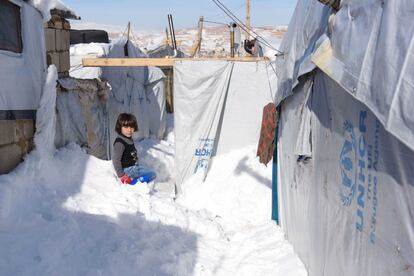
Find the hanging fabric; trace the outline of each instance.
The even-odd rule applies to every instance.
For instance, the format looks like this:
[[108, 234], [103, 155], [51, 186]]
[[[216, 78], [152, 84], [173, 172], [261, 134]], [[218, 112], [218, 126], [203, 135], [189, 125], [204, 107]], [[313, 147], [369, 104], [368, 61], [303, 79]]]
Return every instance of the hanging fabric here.
[[257, 156], [259, 156], [259, 161], [267, 166], [268, 162], [272, 159], [275, 143], [275, 139], [274, 135], [277, 122], [277, 114], [276, 107], [274, 103], [269, 103], [263, 108], [263, 112], [261, 128], [260, 137], [257, 152]]

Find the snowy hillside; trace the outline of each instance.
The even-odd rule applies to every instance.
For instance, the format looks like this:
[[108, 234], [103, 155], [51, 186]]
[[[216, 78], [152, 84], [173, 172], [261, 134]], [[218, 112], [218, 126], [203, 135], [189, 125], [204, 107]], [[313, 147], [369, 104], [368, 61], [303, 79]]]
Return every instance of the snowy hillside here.
[[[205, 26], [203, 30], [201, 50], [200, 56], [228, 56], [229, 50], [229, 29], [225, 26], [214, 27], [210, 26]], [[144, 51], [149, 51], [154, 49], [166, 42], [166, 33], [158, 31], [143, 31], [132, 29], [131, 39], [138, 47]], [[274, 47], [278, 46], [283, 36], [287, 30], [287, 26], [278, 26], [274, 27], [264, 27], [254, 28], [254, 31], [261, 36]], [[197, 28], [190, 28], [188, 29], [184, 29], [176, 30], [176, 36], [177, 44], [181, 51], [188, 55], [193, 44], [197, 37]], [[110, 40], [126, 34], [126, 27], [104, 25], [89, 23], [82, 23], [72, 22], [72, 28], [77, 29], [102, 29], [108, 32]], [[246, 39], [243, 31], [241, 35], [242, 40]], [[270, 48], [268, 52], [272, 55], [274, 51]]]
[[0, 176], [0, 267], [1, 275], [284, 275], [307, 275], [305, 268], [293, 251], [280, 228], [270, 220], [271, 200], [271, 168], [259, 164], [255, 156], [255, 145], [217, 158], [205, 183], [200, 183], [196, 176], [183, 186], [183, 194], [175, 200], [173, 191], [174, 149], [174, 135], [170, 116], [169, 133], [166, 140], [144, 140], [136, 143], [143, 164], [153, 168], [159, 173], [156, 183], [149, 186], [138, 184], [134, 186], [122, 185], [117, 181], [111, 162], [97, 159], [88, 155], [78, 146], [73, 144], [57, 151], [52, 159], [40, 159], [39, 152], [33, 151], [20, 166], [9, 174]]

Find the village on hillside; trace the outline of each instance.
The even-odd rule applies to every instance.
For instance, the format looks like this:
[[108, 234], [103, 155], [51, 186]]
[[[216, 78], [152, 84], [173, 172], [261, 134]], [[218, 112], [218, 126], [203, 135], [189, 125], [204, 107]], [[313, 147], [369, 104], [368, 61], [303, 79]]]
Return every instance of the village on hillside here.
[[[364, 276], [414, 275], [414, 169], [414, 118], [412, 114], [414, 82], [414, 1], [297, 0], [292, 7], [292, 15], [285, 25], [252, 26], [251, 10], [258, 2], [247, 0], [240, 2], [237, 14], [225, 0], [207, 0], [225, 19], [214, 21], [201, 10], [192, 27], [176, 28], [181, 18], [173, 13], [165, 14], [165, 31], [144, 30], [125, 17], [125, 26], [88, 22], [85, 18], [87, 4], [84, 10], [71, 8], [72, 0], [0, 0], [0, 275], [250, 275], [311, 276], [349, 275]], [[285, 7], [286, 1], [265, 0]], [[103, 8], [104, 1], [93, 9]]]

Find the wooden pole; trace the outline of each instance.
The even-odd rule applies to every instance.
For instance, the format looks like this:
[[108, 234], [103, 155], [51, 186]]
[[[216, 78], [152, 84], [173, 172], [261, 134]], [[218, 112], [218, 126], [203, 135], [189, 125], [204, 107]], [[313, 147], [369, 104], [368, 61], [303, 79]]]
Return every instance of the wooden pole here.
[[170, 67], [174, 66], [174, 62], [187, 61], [231, 61], [254, 62], [268, 60], [268, 58], [264, 57], [257, 58], [255, 57], [238, 57], [236, 58], [86, 58], [82, 59], [82, 65], [85, 67], [112, 67], [110, 66], [119, 67], [126, 67], [153, 66]]
[[131, 30], [130, 26], [130, 22], [128, 22], [128, 26], [127, 37], [127, 41], [131, 40], [130, 39], [130, 28]]
[[[250, 30], [251, 27], [250, 22], [250, 0], [246, 0], [246, 25], [248, 30]], [[250, 32], [247, 32], [246, 34], [246, 38], [249, 39], [250, 39]]]
[[203, 16], [200, 16], [198, 24], [198, 33], [196, 41], [195, 41], [190, 49], [190, 56], [193, 57], [198, 53], [200, 52], [201, 46], [202, 37], [202, 33], [204, 18]]
[[170, 44], [170, 41], [168, 33], [168, 29], [166, 27], [165, 31], [166, 33], [166, 37], [165, 44], [168, 45]]
[[198, 33], [198, 43], [197, 52], [200, 53], [201, 47], [202, 38], [202, 34], [204, 18], [203, 16], [200, 16], [199, 20]]
[[235, 23], [230, 23], [230, 27], [229, 25], [230, 31], [230, 57], [233, 58], [234, 58], [235, 55], [234, 50], [234, 27]]

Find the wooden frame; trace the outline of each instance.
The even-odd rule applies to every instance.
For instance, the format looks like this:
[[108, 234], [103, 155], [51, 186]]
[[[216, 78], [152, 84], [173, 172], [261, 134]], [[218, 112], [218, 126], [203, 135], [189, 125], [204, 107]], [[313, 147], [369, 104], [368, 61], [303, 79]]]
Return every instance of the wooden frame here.
[[170, 67], [174, 66], [174, 63], [178, 61], [214, 61], [231, 61], [254, 62], [268, 60], [270, 58], [262, 57], [240, 57], [236, 58], [86, 58], [82, 59], [82, 65], [85, 67], [108, 67], [113, 66], [119, 67], [123, 66], [127, 67], [150, 66], [159, 66]]

